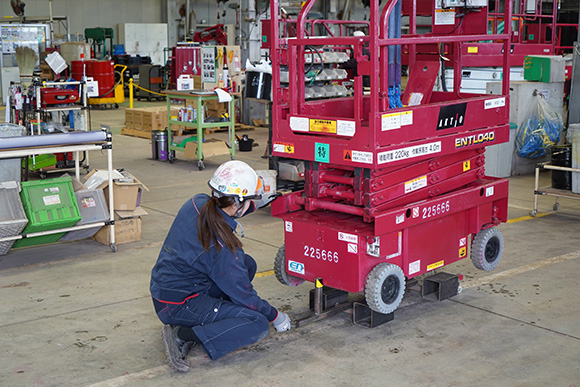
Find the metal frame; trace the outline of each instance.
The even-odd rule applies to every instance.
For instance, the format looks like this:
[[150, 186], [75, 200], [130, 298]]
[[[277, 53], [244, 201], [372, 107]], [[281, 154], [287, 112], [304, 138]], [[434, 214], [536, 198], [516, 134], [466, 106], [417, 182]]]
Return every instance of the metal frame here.
[[571, 199], [580, 199], [580, 194], [575, 194], [569, 191], [547, 187], [541, 188], [539, 186], [539, 180], [540, 170], [544, 169], [580, 173], [580, 169], [551, 165], [548, 162], [536, 164], [535, 173], [534, 200], [534, 205], [533, 209], [529, 214], [534, 217], [538, 214], [538, 196], [551, 196], [556, 197], [556, 201], [553, 206], [553, 210], [557, 211], [559, 207], [559, 198], [563, 197]]
[[112, 172], [113, 168], [112, 151], [112, 135], [109, 127], [103, 126], [103, 130], [106, 134], [105, 140], [101, 143], [91, 143], [75, 145], [58, 145], [43, 147], [28, 147], [25, 142], [32, 136], [22, 137], [22, 145], [19, 149], [7, 150], [0, 150], [0, 159], [19, 158], [34, 155], [65, 152], [74, 152], [75, 156], [75, 177], [80, 180], [80, 152], [97, 151], [101, 151], [106, 150], [107, 156], [107, 160], [109, 200], [109, 220], [106, 222], [99, 222], [59, 229], [9, 237], [0, 238], [0, 242], [16, 240], [31, 237], [54, 234], [58, 233], [85, 229], [97, 226], [102, 226], [109, 225], [110, 240], [111, 242], [110, 247], [114, 253], [117, 250], [115, 242], [114, 222], [114, 201]]

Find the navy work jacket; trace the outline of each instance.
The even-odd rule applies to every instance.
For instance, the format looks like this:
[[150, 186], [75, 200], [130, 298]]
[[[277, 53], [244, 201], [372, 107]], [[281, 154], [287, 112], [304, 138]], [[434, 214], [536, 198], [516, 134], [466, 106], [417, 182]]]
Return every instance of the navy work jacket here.
[[[208, 194], [198, 194], [183, 205], [179, 211], [173, 223], [162, 247], [157, 261], [152, 270], [150, 289], [153, 298], [163, 303], [176, 304], [182, 304], [202, 293], [207, 294], [211, 287], [217, 285], [231, 300], [235, 304], [260, 312], [271, 321], [275, 319], [278, 311], [266, 301], [260, 298], [251, 283], [247, 268], [244, 264], [245, 253], [240, 248], [234, 254], [221, 243], [222, 247], [219, 253], [213, 243], [206, 252], [198, 239], [198, 220], [200, 211], [210, 198]], [[232, 230], [236, 230], [237, 222], [222, 210], [218, 210]], [[253, 202], [247, 213], [253, 212], [254, 208]]]

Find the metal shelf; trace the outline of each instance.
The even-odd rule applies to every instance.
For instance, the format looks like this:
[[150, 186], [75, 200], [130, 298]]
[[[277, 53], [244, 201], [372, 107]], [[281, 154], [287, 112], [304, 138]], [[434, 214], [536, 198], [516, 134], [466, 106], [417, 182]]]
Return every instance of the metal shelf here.
[[549, 187], [539, 188], [539, 178], [540, 170], [544, 169], [580, 173], [580, 169], [565, 167], [551, 165], [549, 162], [537, 164], [535, 170], [534, 206], [534, 207], [530, 214], [532, 216], [536, 216], [538, 213], [538, 196], [551, 196], [556, 197], [556, 201], [553, 206], [553, 210], [557, 211], [559, 207], [559, 198], [563, 197], [571, 199], [580, 199], [580, 194], [576, 194], [571, 191]]

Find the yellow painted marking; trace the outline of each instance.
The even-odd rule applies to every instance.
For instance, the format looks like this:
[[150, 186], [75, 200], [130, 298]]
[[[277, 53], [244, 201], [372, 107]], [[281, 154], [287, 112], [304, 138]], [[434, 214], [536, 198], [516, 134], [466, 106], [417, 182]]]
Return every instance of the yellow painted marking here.
[[535, 218], [539, 218], [551, 214], [549, 213], [537, 213], [535, 217], [529, 216], [525, 216], [508, 220], [506, 223], [510, 224], [512, 223], [516, 223], [521, 221], [530, 220]]
[[320, 288], [324, 286], [323, 285], [322, 282], [318, 279], [316, 279], [315, 286], [316, 288]]
[[260, 278], [269, 276], [274, 274], [274, 270], [267, 270], [269, 271], [264, 271], [256, 273], [255, 277], [256, 277]]

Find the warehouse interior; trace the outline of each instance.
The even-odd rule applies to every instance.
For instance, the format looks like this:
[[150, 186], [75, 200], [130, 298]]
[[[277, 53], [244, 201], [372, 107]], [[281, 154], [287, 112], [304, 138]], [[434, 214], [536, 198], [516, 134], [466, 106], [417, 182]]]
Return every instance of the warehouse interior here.
[[[2, 45], [0, 135], [0, 325], [3, 330], [0, 381], [1, 386], [183, 386], [187, 385], [372, 386], [577, 386], [580, 382], [580, 312], [574, 299], [580, 283], [573, 270], [579, 266], [580, 174], [580, 44], [578, 1], [515, 0], [508, 8], [505, 1], [310, 0], [303, 2], [277, 0], [11, 1], [0, 2]], [[267, 337], [212, 361], [198, 344], [185, 356], [190, 372], [179, 372], [169, 364], [150, 290], [152, 270], [180, 208], [198, 193], [211, 194], [209, 182], [219, 166], [232, 160], [244, 161], [260, 175], [265, 191], [252, 214], [237, 220], [242, 249], [258, 263], [253, 287], [263, 299], [292, 320], [292, 329], [283, 332], [271, 327]], [[373, 274], [388, 266], [387, 278], [373, 291]], [[329, 260], [316, 259], [309, 246], [320, 247]], [[268, 194], [282, 194], [268, 204]]]

